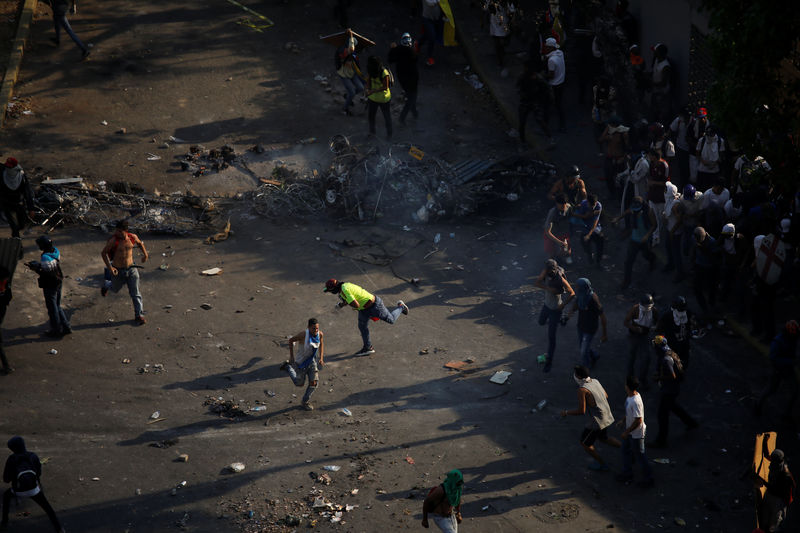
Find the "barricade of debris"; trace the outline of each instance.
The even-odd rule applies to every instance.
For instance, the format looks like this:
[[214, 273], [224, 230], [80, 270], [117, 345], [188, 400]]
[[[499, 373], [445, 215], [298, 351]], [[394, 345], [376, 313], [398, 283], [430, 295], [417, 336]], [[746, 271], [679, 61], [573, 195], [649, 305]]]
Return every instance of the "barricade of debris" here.
[[376, 148], [364, 154], [343, 135], [336, 135], [328, 141], [333, 157], [328, 168], [319, 175], [303, 176], [280, 167], [280, 179], [262, 180], [263, 184], [247, 196], [257, 213], [272, 219], [308, 216], [324, 212], [342, 218], [364, 221], [390, 216], [395, 220], [411, 220], [422, 223], [442, 218], [461, 217], [474, 212], [483, 204], [500, 199], [514, 202], [525, 187], [541, 182], [550, 182], [557, 171], [553, 165], [540, 161], [516, 158], [502, 161], [486, 160], [469, 160], [451, 164], [422, 152], [414, 146], [394, 145], [387, 155], [381, 155]]

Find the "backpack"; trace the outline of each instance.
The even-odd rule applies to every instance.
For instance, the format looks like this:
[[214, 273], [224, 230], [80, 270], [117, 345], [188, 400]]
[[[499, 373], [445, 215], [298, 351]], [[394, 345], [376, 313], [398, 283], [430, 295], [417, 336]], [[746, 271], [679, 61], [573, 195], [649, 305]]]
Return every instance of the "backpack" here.
[[38, 477], [29, 453], [17, 455], [16, 466], [16, 487], [15, 492], [23, 492], [35, 489], [38, 485]]

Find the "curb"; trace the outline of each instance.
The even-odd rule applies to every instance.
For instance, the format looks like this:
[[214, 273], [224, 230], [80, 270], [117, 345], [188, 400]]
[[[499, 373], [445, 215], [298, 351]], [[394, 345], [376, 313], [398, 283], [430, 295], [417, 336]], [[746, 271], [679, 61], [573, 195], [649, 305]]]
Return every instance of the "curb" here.
[[[466, 35], [462, 29], [462, 25], [458, 22], [460, 18], [455, 8], [453, 3], [451, 3], [451, 9], [453, 12], [453, 18], [456, 19], [456, 38], [474, 73], [476, 73], [489, 91], [509, 125], [519, 131], [519, 126], [517, 113], [517, 109], [512, 108], [509, 104], [499, 97], [498, 92], [491, 78], [486, 73], [482, 65], [477, 59], [476, 53], [472, 46], [471, 35]], [[533, 148], [539, 157], [546, 160], [550, 159], [536, 142], [531, 138], [527, 138], [526, 143]]]
[[4, 126], [7, 109], [12, 97], [14, 86], [17, 80], [24, 53], [24, 48], [30, 32], [30, 26], [39, 0], [24, 0], [23, 7], [19, 16], [17, 29], [11, 52], [5, 74], [4, 80], [0, 89], [0, 127]]

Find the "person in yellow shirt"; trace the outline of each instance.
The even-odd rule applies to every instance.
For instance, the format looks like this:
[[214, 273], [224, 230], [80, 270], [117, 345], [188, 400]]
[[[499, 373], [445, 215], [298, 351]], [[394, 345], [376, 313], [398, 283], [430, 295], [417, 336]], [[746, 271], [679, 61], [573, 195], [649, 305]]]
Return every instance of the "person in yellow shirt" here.
[[390, 76], [389, 72], [383, 65], [380, 59], [376, 56], [369, 56], [367, 64], [367, 80], [365, 94], [368, 100], [369, 131], [371, 135], [375, 135], [375, 118], [379, 107], [384, 117], [388, 140], [392, 137], [391, 101]]
[[363, 342], [363, 348], [355, 355], [368, 355], [376, 352], [371, 342], [368, 326], [370, 320], [382, 320], [390, 324], [394, 324], [400, 314], [408, 315], [409, 307], [401, 300], [398, 301], [394, 310], [390, 312], [386, 307], [380, 297], [373, 295], [361, 287], [352, 283], [339, 281], [333, 278], [326, 281], [324, 292], [332, 293], [338, 296], [340, 300], [336, 306], [340, 307], [349, 306], [358, 311], [358, 326]]

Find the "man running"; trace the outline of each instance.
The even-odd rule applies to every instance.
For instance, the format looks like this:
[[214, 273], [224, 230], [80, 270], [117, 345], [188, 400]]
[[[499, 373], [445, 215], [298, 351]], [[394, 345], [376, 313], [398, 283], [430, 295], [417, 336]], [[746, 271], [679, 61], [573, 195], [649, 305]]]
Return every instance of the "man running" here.
[[138, 326], [146, 323], [139, 286], [139, 279], [138, 266], [134, 264], [133, 253], [134, 247], [138, 247], [142, 253], [141, 262], [146, 262], [149, 256], [144, 244], [137, 235], [128, 232], [129, 226], [127, 221], [121, 220], [116, 223], [115, 231], [101, 252], [101, 256], [106, 266], [105, 275], [105, 281], [101, 291], [102, 296], [106, 296], [109, 289], [118, 292], [123, 285], [127, 285], [130, 296], [132, 300], [135, 314], [135, 321]]
[[422, 527], [429, 528], [428, 516], [432, 515], [434, 523], [445, 533], [457, 533], [458, 525], [462, 521], [461, 510], [461, 498], [463, 486], [463, 475], [459, 470], [454, 469], [448, 472], [444, 482], [430, 490], [423, 503], [423, 512]]
[[389, 312], [380, 297], [373, 295], [358, 285], [347, 282], [342, 282], [332, 278], [327, 281], [323, 292], [329, 292], [339, 296], [338, 308], [349, 306], [358, 311], [358, 328], [361, 334], [363, 342], [362, 349], [355, 355], [369, 355], [376, 352], [371, 344], [368, 326], [370, 320], [382, 320], [390, 324], [394, 324], [400, 314], [408, 315], [409, 308], [402, 300], [398, 301], [394, 310]]
[[593, 442], [597, 440], [618, 448], [622, 445], [618, 440], [607, 435], [607, 428], [613, 424], [614, 420], [608, 401], [608, 396], [600, 382], [590, 377], [588, 368], [578, 364], [574, 369], [573, 378], [578, 386], [578, 408], [571, 410], [561, 410], [561, 417], [563, 418], [569, 415], [580, 416], [586, 414], [588, 418], [586, 426], [581, 435], [581, 445], [588, 454], [596, 460], [588, 465], [589, 469], [597, 471], [606, 471], [610, 468], [597, 452]]
[[[323, 336], [317, 318], [309, 318], [306, 330], [289, 339], [289, 348], [290, 358], [281, 365], [280, 370], [287, 371], [295, 386], [302, 387], [308, 376], [308, 386], [302, 400], [302, 407], [308, 411], [315, 409], [309, 400], [318, 386], [319, 371], [324, 365], [324, 353]], [[294, 349], [295, 343], [301, 343], [295, 356]]]

